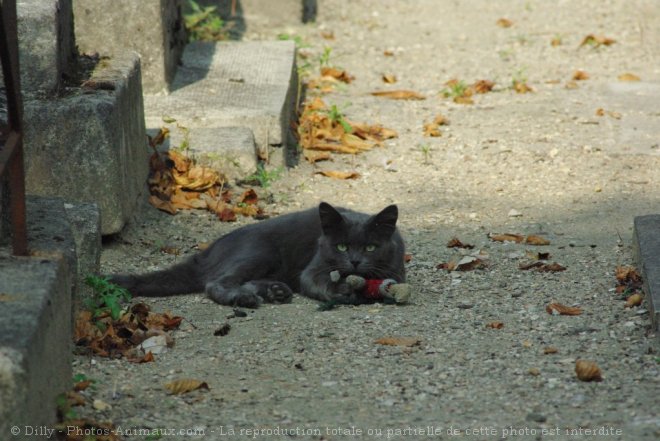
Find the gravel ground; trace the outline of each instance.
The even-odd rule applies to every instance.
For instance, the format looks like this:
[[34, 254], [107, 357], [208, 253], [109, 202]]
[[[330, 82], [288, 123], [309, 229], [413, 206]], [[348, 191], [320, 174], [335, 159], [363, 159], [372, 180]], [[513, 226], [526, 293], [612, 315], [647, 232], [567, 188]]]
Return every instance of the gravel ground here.
[[[357, 79], [323, 98], [343, 109], [350, 120], [380, 123], [400, 132], [381, 149], [354, 157], [336, 157], [318, 168], [360, 172], [359, 180], [335, 181], [315, 174], [307, 162], [287, 171], [263, 194], [269, 213], [285, 213], [327, 202], [373, 213], [393, 202], [400, 207], [400, 226], [413, 260], [406, 266], [414, 297], [409, 306], [369, 305], [319, 312], [316, 302], [297, 296], [290, 305], [264, 306], [242, 318], [198, 295], [149, 300], [153, 308], [186, 317], [181, 329], [173, 333], [177, 345], [153, 363], [134, 364], [123, 361], [76, 356], [74, 370], [97, 380], [96, 388], [86, 393], [113, 406], [92, 415], [127, 429], [202, 429], [204, 436], [171, 435], [161, 439], [447, 439], [648, 440], [660, 438], [658, 339], [651, 329], [646, 305], [628, 310], [613, 291], [615, 266], [632, 264], [631, 245], [633, 216], [660, 212], [659, 85], [660, 6], [655, 1], [535, 1], [365, 0], [358, 2], [322, 0], [316, 24], [248, 32], [248, 39], [271, 39], [281, 32], [301, 36], [312, 59], [332, 46], [331, 63], [344, 68]], [[103, 272], [142, 271], [169, 266], [177, 257], [159, 252], [162, 245], [171, 245], [188, 254], [198, 245], [253, 220], [222, 224], [203, 211], [168, 216], [147, 207], [136, 222], [103, 249]], [[435, 267], [459, 253], [444, 246], [453, 236], [488, 255], [486, 269], [450, 273]], [[456, 104], [437, 95], [450, 78], [496, 81], [495, 92], [476, 96], [474, 105]], [[550, 274], [517, 269], [528, 251], [548, 253], [567, 270]], [[541, 234], [552, 242], [546, 247], [491, 242], [487, 233]], [[186, 376], [206, 381], [211, 389], [178, 396], [167, 395], [163, 383]], [[574, 371], [576, 358], [594, 360], [603, 371], [603, 382], [579, 382]], [[370, 96], [369, 91], [410, 88], [429, 97], [422, 101], [394, 101]], [[451, 121], [439, 138], [424, 138], [421, 126], [441, 113]], [[584, 308], [581, 316], [549, 316], [544, 307], [552, 301]], [[413, 347], [375, 345], [374, 340], [385, 336], [416, 337], [421, 342]], [[617, 41], [607, 48], [578, 47], [587, 34], [604, 35]], [[508, 87], [513, 77], [525, 77], [535, 93], [517, 94]], [[640, 76], [644, 83], [621, 83], [616, 78], [627, 71]], [[591, 77], [566, 88], [577, 68]], [[212, 335], [225, 322], [232, 326], [227, 336]], [[397, 75], [397, 84], [383, 84], [382, 74]], [[509, 29], [495, 25], [504, 16], [514, 23]], [[485, 326], [495, 320], [505, 324], [500, 330]], [[559, 349], [555, 354], [543, 354], [548, 345]], [[323, 39], [321, 33], [334, 32], [334, 40]], [[614, 113], [596, 116], [598, 107]], [[556, 36], [563, 44], [550, 46]]]

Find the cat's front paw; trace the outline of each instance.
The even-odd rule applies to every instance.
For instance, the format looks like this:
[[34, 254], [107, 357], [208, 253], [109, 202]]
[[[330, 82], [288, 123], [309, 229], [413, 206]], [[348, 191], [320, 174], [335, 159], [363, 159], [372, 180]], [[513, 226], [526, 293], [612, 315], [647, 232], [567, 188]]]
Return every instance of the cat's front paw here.
[[260, 289], [258, 293], [266, 302], [271, 303], [290, 303], [293, 296], [293, 292], [287, 284], [280, 282], [272, 282], [265, 286]]

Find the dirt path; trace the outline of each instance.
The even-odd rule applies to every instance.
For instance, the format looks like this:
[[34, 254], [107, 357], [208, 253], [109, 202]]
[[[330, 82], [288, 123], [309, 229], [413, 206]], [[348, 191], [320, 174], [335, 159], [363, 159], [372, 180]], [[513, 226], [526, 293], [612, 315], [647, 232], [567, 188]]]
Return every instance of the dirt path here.
[[[653, 1], [619, 1], [551, 2], [535, 1], [365, 0], [357, 2], [322, 0], [317, 24], [247, 33], [247, 38], [273, 38], [281, 32], [301, 36], [314, 67], [325, 46], [332, 47], [330, 62], [355, 75], [355, 81], [323, 97], [353, 120], [384, 124], [400, 134], [381, 148], [354, 158], [338, 156], [318, 168], [360, 172], [358, 180], [336, 181], [314, 174], [314, 167], [304, 162], [273, 183], [271, 212], [290, 212], [326, 201], [373, 213], [391, 202], [399, 204], [401, 228], [413, 257], [407, 269], [415, 293], [411, 305], [400, 307], [373, 305], [318, 312], [316, 303], [297, 296], [291, 305], [266, 306], [234, 319], [231, 308], [217, 306], [200, 295], [153, 300], [152, 307], [186, 317], [173, 348], [154, 363], [138, 364], [77, 356], [73, 369], [99, 381], [93, 395], [113, 407], [95, 414], [126, 429], [203, 429], [205, 436], [162, 439], [290, 439], [284, 431], [302, 440], [383, 439], [445, 439], [652, 440], [660, 436], [658, 347], [644, 306], [627, 310], [613, 290], [615, 266], [631, 264], [632, 217], [660, 211], [660, 45], [660, 5]], [[145, 270], [170, 264], [175, 257], [157, 251], [165, 243], [187, 251], [245, 223], [221, 224], [206, 213], [183, 213], [173, 217], [150, 210], [116, 242], [107, 246], [103, 258], [104, 272]], [[488, 269], [449, 273], [435, 268], [457, 253], [444, 245], [454, 236], [488, 254]], [[453, 77], [469, 83], [483, 79], [496, 82], [493, 92], [475, 96], [473, 105], [457, 104], [438, 94]], [[546, 251], [567, 270], [550, 274], [517, 269], [528, 251]], [[552, 242], [544, 248], [491, 242], [487, 233], [541, 234]], [[182, 396], [168, 396], [162, 384], [182, 376], [205, 380], [211, 389]], [[576, 358], [594, 360], [603, 371], [604, 382], [579, 382], [574, 372]], [[408, 88], [428, 97], [421, 101], [396, 101], [370, 96], [369, 91]], [[549, 316], [544, 307], [554, 301], [584, 309], [581, 316]], [[442, 113], [449, 121], [438, 138], [423, 137], [423, 125]], [[384, 336], [416, 337], [422, 342], [414, 347], [382, 346], [373, 342]], [[588, 33], [617, 40], [610, 46], [578, 46]], [[525, 80], [535, 91], [521, 95], [509, 88], [513, 79]], [[644, 81], [623, 82], [616, 79], [629, 71]], [[232, 326], [226, 337], [212, 335], [225, 322]], [[578, 68], [590, 75], [586, 80], [571, 80]], [[382, 74], [396, 75], [397, 84], [383, 84]], [[495, 24], [501, 17], [513, 21], [508, 29]], [[495, 320], [504, 323], [500, 330], [485, 326]], [[335, 40], [322, 39], [321, 33], [333, 32]], [[558, 349], [556, 354], [543, 354], [549, 345]]]

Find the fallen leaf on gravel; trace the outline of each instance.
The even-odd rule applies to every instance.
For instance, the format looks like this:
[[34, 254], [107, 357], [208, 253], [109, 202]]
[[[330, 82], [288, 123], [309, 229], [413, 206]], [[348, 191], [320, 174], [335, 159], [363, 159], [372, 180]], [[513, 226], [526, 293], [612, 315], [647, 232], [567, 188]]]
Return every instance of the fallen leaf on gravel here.
[[149, 203], [159, 210], [164, 211], [170, 214], [177, 214], [177, 209], [173, 206], [171, 202], [162, 200], [152, 194], [149, 198]]
[[493, 88], [495, 84], [494, 82], [487, 80], [477, 80], [471, 87], [476, 93], [483, 94], [490, 92]]
[[528, 370], [528, 373], [533, 376], [537, 376], [541, 375], [541, 372], [539, 368], [533, 367]]
[[477, 269], [481, 269], [487, 267], [487, 263], [484, 260], [477, 256], [472, 255], [468, 255], [464, 256], [459, 254], [459, 255], [454, 256], [446, 263], [442, 263], [436, 266], [437, 269], [445, 269], [450, 272], [455, 271], [471, 271]]
[[559, 264], [555, 262], [551, 263], [545, 263], [539, 261], [535, 262], [529, 263], [519, 265], [519, 269], [524, 270], [535, 269], [540, 272], [560, 272], [566, 270], [566, 268]]
[[409, 90], [393, 90], [389, 91], [375, 91], [370, 93], [374, 96], [397, 100], [422, 100], [426, 99], [426, 97], [416, 92]]
[[534, 235], [528, 235], [525, 239], [525, 243], [531, 245], [538, 245], [542, 246], [549, 245], [550, 241], [540, 236]]
[[178, 395], [190, 392], [191, 391], [199, 389], [209, 389], [208, 384], [205, 382], [194, 379], [181, 379], [165, 384], [164, 386], [171, 394]]
[[321, 175], [335, 179], [340, 179], [344, 180], [351, 179], [356, 179], [360, 177], [360, 174], [356, 172], [347, 172], [328, 170], [323, 170], [321, 171], [317, 171], [316, 174], [321, 174]]
[[496, 21], [497, 26], [504, 28], [508, 28], [512, 26], [513, 24], [514, 23], [510, 20], [506, 18], [501, 18]]
[[615, 276], [617, 283], [616, 292], [620, 294], [627, 293], [641, 289], [643, 282], [641, 277], [635, 268], [631, 266], [618, 266], [615, 270]]
[[635, 293], [628, 297], [626, 301], [625, 306], [626, 308], [630, 308], [641, 305], [642, 301], [643, 301], [643, 297], [640, 293]]
[[466, 244], [462, 243], [458, 238], [454, 237], [447, 243], [446, 247], [449, 248], [456, 248], [473, 249], [475, 245]]
[[601, 35], [597, 36], [592, 34], [588, 34], [590, 35], [585, 36], [579, 46], [581, 47], [587, 45], [595, 47], [599, 47], [603, 45], [605, 46], [609, 46], [615, 43], [617, 41], [615, 40]]
[[571, 307], [558, 303], [551, 303], [546, 306], [546, 313], [553, 315], [565, 315], [574, 316], [582, 314], [582, 309], [577, 307]]
[[92, 380], [85, 380], [77, 382], [74, 385], [74, 391], [82, 391], [87, 389], [93, 382]]
[[334, 32], [332, 31], [321, 31], [320, 33], [321, 37], [327, 40], [334, 40], [335, 38]]
[[629, 82], [636, 82], [641, 81], [640, 77], [634, 74], [630, 73], [625, 73], [618, 76], [618, 80], [620, 81]]
[[523, 242], [524, 238], [524, 236], [516, 234], [507, 233], [503, 234], [492, 234], [492, 233], [487, 236], [492, 240], [498, 242], [512, 242], [519, 243]]
[[513, 83], [513, 88], [517, 93], [522, 94], [528, 93], [534, 91], [534, 89], [525, 82], [523, 81], [514, 80]]
[[395, 346], [401, 346], [410, 347], [417, 346], [421, 344], [421, 339], [413, 337], [384, 337], [376, 340], [374, 343], [382, 345]]
[[527, 251], [525, 254], [526, 257], [535, 261], [542, 260], [547, 260], [551, 257], [550, 253], [546, 252], [535, 252]]
[[550, 346], [548, 346], [543, 349], [543, 352], [545, 355], [554, 354], [558, 353], [559, 351], [556, 347]]
[[342, 82], [349, 84], [354, 78], [350, 75], [344, 70], [342, 70], [332, 67], [323, 67], [320, 71], [322, 77], [330, 77]]
[[328, 160], [331, 158], [331, 154], [328, 152], [315, 152], [305, 149], [303, 151], [303, 155], [307, 161], [313, 164], [320, 161]]
[[436, 124], [432, 123], [425, 123], [423, 127], [423, 136], [430, 137], [438, 137], [442, 136], [442, 132], [441, 132]]
[[602, 374], [600, 369], [595, 362], [587, 360], [582, 360], [580, 359], [576, 361], [575, 367], [575, 371], [577, 376], [579, 380], [587, 382], [592, 381], [602, 381]]
[[576, 81], [572, 80], [570, 81], [569, 81], [565, 84], [565, 88], [568, 89], [576, 89], [579, 87]]
[[550, 46], [556, 47], [562, 45], [563, 41], [561, 36], [556, 36], [552, 38], [550, 44], [552, 45]]
[[414, 256], [410, 253], [405, 253], [404, 256], [404, 262], [407, 263], [411, 261], [413, 257]]
[[383, 82], [387, 83], [388, 84], [392, 84], [397, 82], [397, 79], [395, 75], [391, 74], [383, 74], [382, 77]]
[[580, 81], [589, 79], [589, 74], [586, 72], [582, 70], [576, 70], [573, 74], [572, 79], [576, 81]]
[[504, 323], [500, 321], [492, 321], [486, 325], [486, 327], [494, 329], [501, 329], [504, 327]]

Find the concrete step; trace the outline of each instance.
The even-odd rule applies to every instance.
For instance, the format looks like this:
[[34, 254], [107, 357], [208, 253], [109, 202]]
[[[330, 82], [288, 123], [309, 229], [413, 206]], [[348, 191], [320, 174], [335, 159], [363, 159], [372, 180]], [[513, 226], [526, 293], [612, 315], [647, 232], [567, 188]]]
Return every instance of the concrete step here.
[[[290, 41], [261, 41], [257, 42], [198, 42], [189, 44], [184, 51], [182, 63], [177, 72], [169, 95], [146, 95], [144, 99], [147, 130], [155, 130], [162, 126], [164, 116], [175, 118], [180, 125], [190, 130], [190, 147], [193, 153], [210, 153], [219, 157], [226, 155], [237, 158], [242, 167], [254, 170], [258, 158], [279, 165], [287, 161], [287, 147], [292, 145], [290, 124], [294, 112], [297, 89], [297, 79], [295, 67], [296, 45]], [[254, 135], [254, 146], [244, 142], [232, 144], [222, 140], [228, 136], [227, 127], [242, 127], [250, 129]], [[182, 137], [175, 129], [171, 134], [171, 145], [179, 145]], [[235, 135], [244, 140], [246, 135]]]
[[650, 312], [653, 327], [660, 337], [660, 224], [660, 214], [652, 214], [648, 215], [635, 217], [634, 222], [633, 245], [636, 263], [643, 279], [643, 286]]
[[[9, 255], [9, 246], [0, 247], [0, 433], [11, 433], [10, 428], [17, 425], [21, 430], [14, 439], [33, 439], [24, 432], [25, 426], [50, 426], [54, 423], [56, 410], [55, 402], [57, 395], [68, 390], [71, 385], [72, 304], [72, 300], [77, 282], [76, 269], [79, 261], [76, 251], [76, 243], [67, 214], [73, 214], [77, 219], [75, 225], [81, 225], [81, 217], [88, 217], [84, 213], [94, 213], [94, 207], [69, 205], [68, 212], [62, 199], [29, 197], [26, 201], [29, 257], [14, 257]], [[97, 227], [95, 234], [78, 232], [79, 236], [101, 238]], [[84, 223], [89, 230], [95, 221], [93, 216]], [[82, 239], [81, 246], [89, 252], [88, 239]], [[98, 258], [100, 251], [98, 247], [92, 253]], [[91, 255], [84, 258], [95, 260]]]
[[103, 62], [94, 72], [89, 84], [98, 84], [98, 88], [71, 90], [68, 95], [51, 99], [26, 99], [24, 103], [24, 136], [26, 186], [28, 194], [47, 196], [62, 196], [72, 201], [97, 203], [101, 211], [102, 234], [117, 233], [134, 214], [139, 198], [146, 196], [149, 152], [144, 124], [140, 68], [138, 55], [131, 52]]

